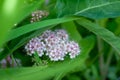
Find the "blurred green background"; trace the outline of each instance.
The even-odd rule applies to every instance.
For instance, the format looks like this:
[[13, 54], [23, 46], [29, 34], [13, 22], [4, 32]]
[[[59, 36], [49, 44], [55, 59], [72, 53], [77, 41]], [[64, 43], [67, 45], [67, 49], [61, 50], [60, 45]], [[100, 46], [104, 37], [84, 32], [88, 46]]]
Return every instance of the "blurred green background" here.
[[[120, 0], [1, 0], [0, 3], [0, 43], [0, 76], [1, 80], [34, 80], [32, 79], [39, 80], [119, 80], [120, 78], [120, 38]], [[81, 52], [79, 56], [72, 60], [67, 58], [63, 61], [54, 62], [47, 60], [47, 64], [42, 66], [36, 66], [33, 64], [38, 62], [32, 62], [32, 58], [31, 56], [27, 56], [24, 47], [27, 42], [33, 37], [39, 35], [46, 30], [51, 29], [57, 29], [60, 28], [65, 29], [68, 33], [70, 37], [70, 39], [75, 41], [78, 42], [81, 48]], [[42, 18], [38, 21], [33, 23], [30, 22], [32, 12], [37, 11], [35, 10], [40, 10], [45, 11], [49, 13], [49, 15]], [[4, 60], [8, 58], [9, 55], [12, 60], [12, 65], [16, 64], [16, 67], [10, 65], [9, 61], [8, 60], [7, 65], [4, 69], [2, 66], [2, 60]], [[20, 66], [18, 62], [17, 64], [16, 58], [20, 60], [21, 61]]]

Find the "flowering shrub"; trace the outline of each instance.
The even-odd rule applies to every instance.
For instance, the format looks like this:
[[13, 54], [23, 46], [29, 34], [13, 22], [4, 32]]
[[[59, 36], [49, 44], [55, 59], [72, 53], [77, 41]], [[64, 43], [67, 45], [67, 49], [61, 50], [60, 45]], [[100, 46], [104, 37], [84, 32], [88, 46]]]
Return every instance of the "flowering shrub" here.
[[120, 78], [120, 0], [1, 0], [0, 3], [0, 80], [119, 80]]
[[75, 41], [71, 41], [70, 42], [69, 37], [66, 31], [61, 29], [60, 30], [56, 30], [54, 31], [48, 30], [46, 31], [41, 35], [31, 39], [26, 45], [25, 48], [27, 52], [27, 54], [31, 56], [33, 53], [34, 55], [36, 51], [41, 58], [44, 54], [49, 57], [51, 61], [55, 61], [64, 60], [64, 58], [67, 54], [71, 57], [69, 58], [75, 58], [79, 53], [80, 55], [80, 49], [78, 43], [74, 42]]

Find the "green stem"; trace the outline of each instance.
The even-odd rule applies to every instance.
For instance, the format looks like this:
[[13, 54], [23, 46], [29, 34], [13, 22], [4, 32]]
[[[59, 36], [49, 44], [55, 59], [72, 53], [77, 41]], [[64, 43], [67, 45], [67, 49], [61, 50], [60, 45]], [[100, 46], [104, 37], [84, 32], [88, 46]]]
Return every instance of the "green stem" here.
[[109, 50], [107, 61], [106, 59], [105, 71], [104, 71], [106, 76], [107, 76], [108, 70], [111, 60], [112, 59], [114, 50], [111, 48], [110, 47], [110, 52]]
[[97, 36], [98, 44], [98, 54], [100, 54], [99, 57], [99, 64], [101, 77], [102, 79], [100, 80], [105, 80], [106, 78], [106, 76], [104, 72], [105, 67], [104, 63], [104, 60], [103, 53], [104, 55], [103, 50], [103, 44], [102, 40], [98, 37]]
[[[10, 54], [10, 56], [12, 59], [12, 65], [14, 65], [14, 61], [17, 65], [18, 67], [19, 65], [19, 64], [14, 58], [13, 54]], [[5, 45], [9, 52], [10, 52], [10, 50], [7, 44]]]
[[[13, 54], [10, 54], [11, 57], [12, 59], [12, 64], [14, 65], [16, 63], [18, 67], [20, 67], [20, 64], [17, 62], [17, 60], [14, 58]], [[14, 63], [14, 62], [16, 62]]]
[[[104, 55], [104, 50], [103, 41], [98, 35], [97, 37], [98, 47], [99, 61], [100, 72], [101, 76], [101, 80], [105, 80], [106, 78], [106, 74], [105, 76], [106, 72], [105, 74], [105, 68]], [[100, 20], [96, 20], [96, 24], [100, 25], [101, 27], [105, 27], [106, 25], [107, 19], [104, 19]]]
[[37, 52], [37, 50], [34, 55], [34, 60], [36, 65], [38, 66], [43, 65], [42, 61], [39, 56]]

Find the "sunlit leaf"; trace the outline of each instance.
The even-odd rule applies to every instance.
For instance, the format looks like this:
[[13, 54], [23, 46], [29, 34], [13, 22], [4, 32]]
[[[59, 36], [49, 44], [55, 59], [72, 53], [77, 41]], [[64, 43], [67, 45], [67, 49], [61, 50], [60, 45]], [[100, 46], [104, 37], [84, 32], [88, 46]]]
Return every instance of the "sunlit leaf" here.
[[0, 41], [0, 46], [4, 43], [6, 38], [7, 38], [7, 34], [8, 36], [10, 29], [11, 31], [11, 28], [15, 26], [13, 25], [18, 23], [27, 16], [39, 6], [43, 3], [43, 0], [39, 1], [40, 0], [33, 1], [33, 2], [28, 4], [28, 1], [26, 0], [14, 0], [8, 1], [10, 0], [5, 0], [1, 2], [0, 9], [1, 14], [0, 15], [1, 19], [0, 20], [0, 27], [1, 25], [0, 30], [0, 36], [1, 34]]

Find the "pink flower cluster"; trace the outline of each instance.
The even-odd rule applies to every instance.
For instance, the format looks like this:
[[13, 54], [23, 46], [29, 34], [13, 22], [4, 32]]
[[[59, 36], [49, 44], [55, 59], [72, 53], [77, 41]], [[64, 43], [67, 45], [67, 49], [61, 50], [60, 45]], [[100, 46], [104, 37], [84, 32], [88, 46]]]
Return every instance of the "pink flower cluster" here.
[[15, 67], [20, 66], [22, 66], [21, 61], [20, 59], [14, 58], [14, 60], [11, 60], [13, 59], [9, 56], [5, 57], [7, 58], [1, 60], [0, 63], [0, 68]]
[[54, 31], [48, 30], [46, 31], [40, 36], [33, 38], [29, 41], [25, 47], [26, 50], [28, 55], [30, 55], [30, 56], [36, 52], [37, 52], [40, 57], [44, 55], [48, 56], [49, 57], [51, 61], [55, 61], [64, 60], [64, 58], [67, 54], [71, 57], [69, 58], [75, 58], [78, 54], [79, 56], [80, 50], [78, 43], [74, 42], [75, 41], [71, 41], [70, 42], [69, 37], [66, 31], [61, 29], [60, 30], [56, 30]]
[[31, 16], [32, 16], [31, 21], [30, 19], [31, 23], [39, 21], [41, 18], [48, 16], [49, 13], [46, 11], [38, 10], [34, 12], [33, 12]]

